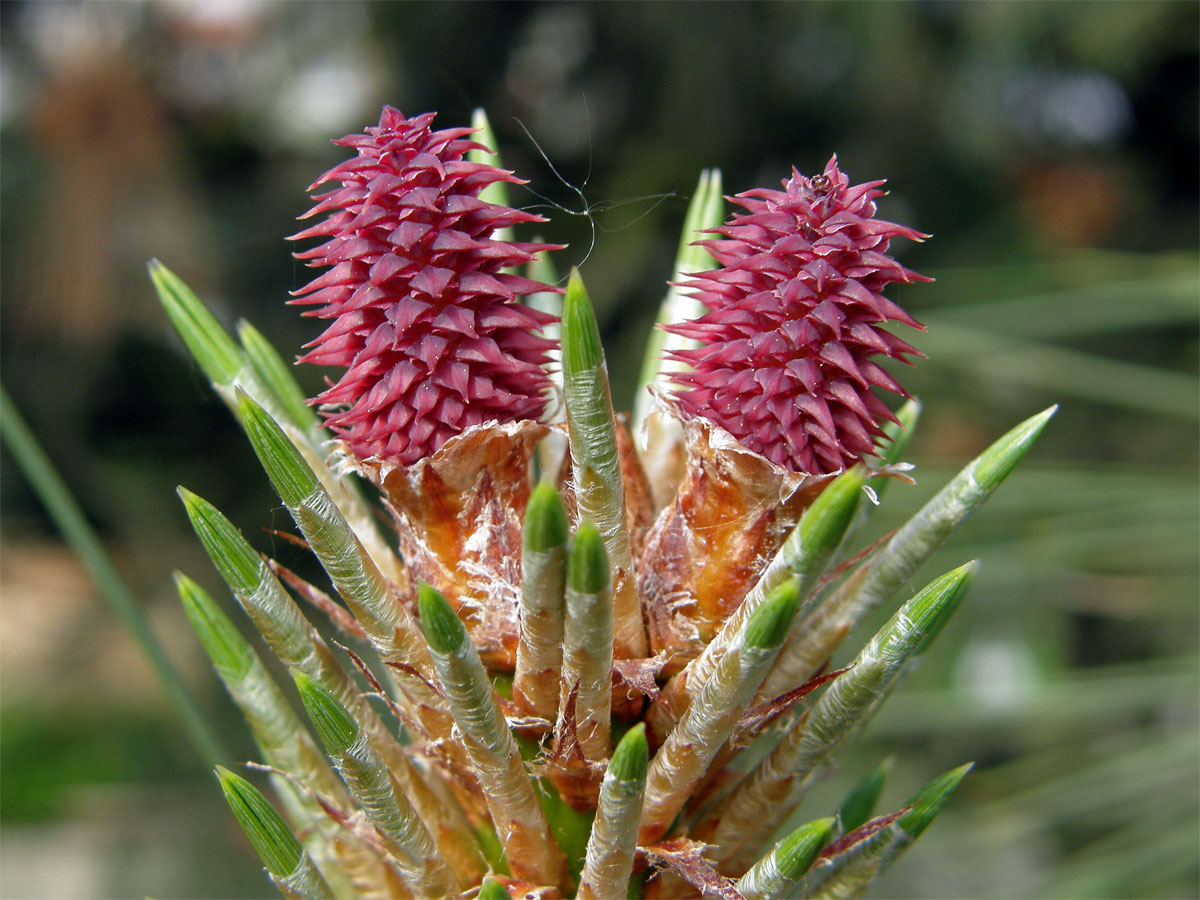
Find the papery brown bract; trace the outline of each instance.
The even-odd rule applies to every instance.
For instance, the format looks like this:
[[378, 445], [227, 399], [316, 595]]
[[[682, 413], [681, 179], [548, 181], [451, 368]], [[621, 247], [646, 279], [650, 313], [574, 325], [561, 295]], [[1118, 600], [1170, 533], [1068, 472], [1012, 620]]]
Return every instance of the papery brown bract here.
[[830, 479], [800, 475], [775, 464], [750, 450], [705, 420], [684, 421], [687, 463], [681, 484], [671, 504], [661, 512], [647, 535], [638, 567], [638, 587], [645, 608], [651, 651], [669, 655], [666, 671], [673, 675], [703, 650], [759, 577], [803, 512]]
[[522, 516], [531, 491], [528, 474], [536, 443], [547, 435], [547, 427], [528, 420], [512, 424], [474, 427], [448, 441], [436, 454], [411, 466], [389, 468], [363, 464], [359, 469], [379, 485], [397, 526], [400, 548], [411, 574], [414, 596], [417, 580], [424, 580], [450, 598], [486, 665], [496, 670], [513, 671], [518, 633]]
[[882, 180], [851, 186], [833, 157], [822, 174], [809, 178], [794, 172], [782, 191], [755, 189], [730, 198], [747, 210], [715, 230], [724, 239], [701, 242], [722, 268], [688, 277], [683, 283], [710, 311], [694, 321], [666, 326], [668, 331], [701, 342], [698, 348], [669, 352], [668, 356], [692, 368], [672, 375], [676, 400], [685, 417], [707, 418], [771, 461], [800, 473], [821, 474], [838, 471], [873, 453], [882, 433], [880, 422], [894, 418], [872, 386], [905, 396], [903, 388], [870, 357], [877, 356], [902, 360], [919, 353], [907, 343], [878, 326], [890, 320], [921, 328], [913, 318], [881, 295], [887, 283], [927, 280], [885, 255], [893, 237], [922, 240], [927, 236], [906, 227], [873, 218]]
[[468, 139], [470, 128], [431, 130], [432, 112], [409, 119], [392, 107], [385, 107], [378, 126], [333, 142], [354, 149], [357, 155], [326, 172], [310, 189], [339, 181], [341, 186], [314, 196], [316, 204], [304, 217], [328, 213], [327, 218], [293, 237], [325, 237], [325, 243], [295, 256], [331, 268], [296, 293], [295, 304], [315, 306], [307, 315], [334, 321], [300, 361], [347, 368], [338, 381], [312, 401], [328, 407], [327, 423], [349, 446], [358, 459], [408, 465], [435, 453], [449, 438], [476, 424], [540, 419], [552, 384], [542, 368], [553, 342], [537, 333], [555, 318], [515, 301], [527, 294], [556, 289], [506, 272], [559, 245], [494, 240], [496, 230], [543, 218], [478, 199], [481, 190], [497, 182], [522, 183], [510, 172], [464, 159], [477, 144]]

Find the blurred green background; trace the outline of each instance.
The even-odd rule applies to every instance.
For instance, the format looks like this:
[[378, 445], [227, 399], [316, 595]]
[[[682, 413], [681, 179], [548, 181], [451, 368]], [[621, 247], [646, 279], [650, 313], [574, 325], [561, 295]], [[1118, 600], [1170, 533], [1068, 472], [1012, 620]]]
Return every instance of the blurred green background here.
[[[581, 264], [604, 331], [617, 400], [629, 405], [642, 348], [669, 273], [688, 195], [702, 167], [720, 166], [730, 193], [819, 169], [834, 151], [853, 180], [890, 179], [881, 215], [935, 234], [927, 244], [894, 247], [904, 263], [938, 279], [891, 294], [930, 327], [912, 341], [931, 358], [901, 376], [927, 409], [910, 452], [920, 483], [892, 487], [874, 528], [894, 526], [990, 439], [1053, 401], [1063, 406], [1029, 459], [922, 574], [927, 578], [976, 555], [985, 566], [958, 618], [806, 809], [822, 816], [852, 781], [890, 753], [898, 762], [884, 802], [893, 806], [924, 780], [969, 758], [979, 763], [941, 820], [872, 893], [877, 897], [1178, 897], [1199, 895], [1198, 603], [1198, 36], [1197, 3], [265, 3], [261, 2], [0, 3], [0, 248], [3, 264], [0, 376], [87, 512], [199, 700], [243, 760], [251, 746], [184, 624], [168, 574], [178, 567], [219, 591], [173, 492], [180, 482], [212, 500], [289, 566], [299, 554], [261, 530], [289, 525], [248, 448], [168, 329], [144, 272], [155, 255], [186, 278], [228, 323], [246, 316], [289, 356], [319, 331], [282, 303], [307, 277], [283, 240], [307, 206], [304, 186], [344, 154], [327, 141], [375, 122], [382, 103], [463, 125], [476, 105], [489, 110], [507, 166], [531, 181], [513, 200], [551, 216], [544, 236], [571, 244], [557, 265]], [[268, 886], [151, 673], [68, 551], [5, 452], [0, 540], [0, 894], [6, 897], [257, 896]], [[322, 373], [299, 373], [314, 390]]]

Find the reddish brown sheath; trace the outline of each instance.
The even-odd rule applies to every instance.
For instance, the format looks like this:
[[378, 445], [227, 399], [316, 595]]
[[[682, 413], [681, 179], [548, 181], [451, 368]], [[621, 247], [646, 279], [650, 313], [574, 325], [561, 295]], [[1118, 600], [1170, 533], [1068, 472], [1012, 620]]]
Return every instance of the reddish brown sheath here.
[[666, 672], [673, 675], [700, 652], [744, 598], [807, 507], [830, 478], [792, 473], [741, 445], [729, 433], [703, 420], [693, 419], [683, 423], [687, 453], [684, 476], [674, 500], [661, 513], [646, 538], [639, 563], [639, 589], [643, 599], [652, 651], [670, 653]]
[[518, 634], [518, 610], [521, 576], [522, 516], [530, 494], [530, 466], [536, 443], [549, 432], [547, 427], [531, 420], [500, 425], [492, 423], [473, 427], [447, 441], [434, 455], [411, 465], [368, 471], [381, 487], [398, 527], [401, 551], [414, 583], [421, 579], [457, 601], [457, 611], [485, 665], [492, 670], [513, 671]]

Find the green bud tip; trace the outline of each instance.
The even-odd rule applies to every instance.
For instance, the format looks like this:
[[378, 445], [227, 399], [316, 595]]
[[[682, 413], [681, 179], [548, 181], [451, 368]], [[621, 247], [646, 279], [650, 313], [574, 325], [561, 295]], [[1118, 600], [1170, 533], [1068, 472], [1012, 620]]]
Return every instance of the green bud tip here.
[[862, 496], [866, 473], [862, 466], [855, 466], [832, 481], [805, 512], [799, 525], [802, 545], [806, 552], [819, 557], [834, 550], [840, 542], [854, 515]]
[[505, 886], [500, 882], [494, 878], [488, 877], [482, 882], [477, 896], [479, 900], [511, 900], [511, 895]]
[[864, 824], [872, 815], [880, 795], [894, 764], [894, 757], [888, 757], [863, 778], [848, 794], [840, 807], [838, 815], [842, 832], [847, 833]]
[[263, 408], [242, 391], [238, 389], [237, 400], [239, 415], [248, 438], [281, 499], [290, 507], [297, 506], [308, 498], [318, 485], [317, 477], [283, 430]]
[[345, 752], [357, 740], [359, 729], [353, 717], [328, 689], [298, 669], [293, 669], [292, 673], [302, 702], [322, 742], [332, 757]]
[[290, 419], [292, 424], [301, 429], [307, 429], [317, 424], [317, 418], [306, 397], [289, 367], [272, 344], [247, 320], [239, 319], [236, 326], [239, 340], [246, 355], [257, 372], [273, 393]]
[[972, 561], [937, 578], [906, 604], [904, 613], [924, 635], [916, 652], [923, 652], [942, 629], [967, 592], [979, 567], [978, 561]]
[[997, 487], [1011, 472], [1032, 446], [1049, 420], [1059, 410], [1056, 404], [1021, 423], [999, 439], [980, 455], [976, 461], [973, 474], [976, 482], [983, 490], [990, 491]]
[[436, 589], [422, 581], [418, 585], [418, 606], [421, 625], [427, 641], [434, 652], [442, 654], [453, 654], [459, 651], [467, 637], [465, 628], [446, 598]]
[[222, 577], [235, 592], [250, 592], [257, 588], [262, 579], [261, 563], [258, 556], [230, 521], [212, 504], [180, 485], [176, 490], [183, 503], [192, 526]]
[[613, 753], [608, 766], [608, 773], [616, 780], [624, 782], [644, 782], [647, 772], [649, 755], [648, 744], [645, 734], [645, 723], [639, 722], [623, 736]]
[[[473, 163], [480, 163], [503, 168], [503, 163], [498, 151], [499, 145], [487, 116], [483, 108], [476, 108], [472, 114], [471, 126], [475, 133], [470, 137], [474, 142], [488, 148], [472, 147], [468, 152], [468, 160]], [[500, 180], [487, 185], [478, 195], [482, 201], [508, 206], [509, 202], [508, 187], [507, 182]]]
[[745, 627], [743, 644], [748, 647], [771, 649], [778, 647], [787, 636], [801, 599], [799, 578], [793, 576], [770, 592], [759, 608], [752, 614]]
[[[915, 428], [923, 408], [919, 398], [915, 397], [909, 397], [894, 414], [901, 424], [891, 423], [890, 427], [903, 434], [908, 434]], [[889, 426], [885, 425], [885, 431], [889, 431]]]
[[724, 221], [723, 208], [724, 201], [723, 196], [723, 177], [721, 169], [715, 167], [709, 170], [708, 187], [708, 202], [704, 220], [705, 224], [712, 227], [718, 227]]
[[831, 838], [836, 820], [832, 817], [817, 820], [802, 826], [791, 833], [778, 845], [775, 851], [776, 864], [782, 876], [790, 880], [798, 879], [809, 869], [820, 852]]
[[597, 323], [589, 296], [577, 269], [571, 270], [563, 303], [561, 343], [564, 373], [569, 375], [590, 370], [604, 363], [604, 356]]
[[695, 245], [696, 241], [714, 236], [706, 234], [697, 234], [703, 230], [720, 226], [723, 220], [722, 178], [720, 169], [704, 169], [701, 173], [686, 213], [676, 256], [676, 271], [691, 272], [703, 268], [710, 259], [704, 249]]
[[497, 143], [488, 117], [484, 108], [478, 107], [473, 110], [471, 120], [471, 127], [475, 132], [473, 140], [487, 146], [489, 158], [496, 155]]
[[303, 851], [298, 841], [279, 815], [258, 789], [236, 774], [218, 765], [214, 770], [229, 806], [267, 869], [275, 878], [285, 878], [293, 873], [300, 863]]
[[579, 523], [569, 552], [567, 582], [569, 588], [573, 591], [584, 594], [597, 594], [608, 586], [610, 579], [608, 562], [600, 532], [594, 523], [585, 519]]
[[175, 571], [173, 575], [186, 616], [215, 666], [222, 675], [241, 678], [250, 670], [254, 660], [253, 652], [232, 623], [221, 611], [213, 599], [195, 582], [181, 572]]
[[156, 259], [151, 259], [148, 264], [149, 273], [162, 305], [188, 350], [210, 380], [221, 386], [230, 384], [242, 367], [243, 359], [237, 346], [216, 319], [183, 280]]
[[887, 440], [879, 455], [882, 465], [891, 465], [899, 462], [915, 430], [922, 408], [919, 400], [914, 397], [907, 400], [895, 413], [898, 422], [885, 422], [882, 427]]
[[542, 481], [532, 491], [526, 509], [524, 524], [524, 546], [533, 552], [546, 552], [566, 544], [568, 536], [568, 527], [565, 507], [555, 486], [550, 482]]
[[[545, 284], [552, 285], [558, 280], [557, 270], [549, 252], [544, 251], [537, 254], [530, 264], [527, 276], [533, 280], [539, 281]], [[543, 242], [543, 237], [534, 235], [534, 243]], [[558, 297], [552, 293], [551, 297]]]
[[937, 815], [975, 763], [970, 762], [942, 775], [935, 779], [910, 798], [906, 805], [911, 807], [896, 823], [913, 839], [917, 838], [928, 826]]

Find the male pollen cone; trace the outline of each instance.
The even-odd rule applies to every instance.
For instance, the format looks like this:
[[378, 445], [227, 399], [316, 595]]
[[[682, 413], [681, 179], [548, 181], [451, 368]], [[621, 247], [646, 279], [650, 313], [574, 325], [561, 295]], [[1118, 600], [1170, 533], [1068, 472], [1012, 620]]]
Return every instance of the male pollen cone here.
[[724, 239], [701, 242], [722, 268], [688, 277], [683, 283], [709, 311], [698, 319], [665, 327], [671, 332], [699, 341], [702, 346], [667, 354], [692, 368], [673, 374], [675, 398], [685, 418], [707, 418], [774, 463], [798, 473], [817, 475], [836, 472], [873, 453], [883, 434], [880, 422], [895, 418], [870, 388], [877, 387], [906, 397], [904, 389], [871, 358], [881, 356], [908, 362], [907, 356], [922, 356], [911, 345], [879, 327], [890, 320], [921, 329], [914, 319], [880, 293], [891, 282], [929, 281], [885, 255], [893, 237], [923, 240], [928, 236], [906, 227], [874, 218], [882, 180], [851, 186], [833, 156], [822, 173], [809, 179], [794, 170], [783, 191], [756, 189], [729, 198], [747, 210], [714, 231]]
[[432, 131], [433, 112], [406, 119], [399, 110], [385, 106], [378, 125], [333, 142], [356, 150], [356, 156], [330, 169], [308, 189], [341, 183], [329, 191], [312, 195], [316, 205], [302, 218], [328, 213], [325, 219], [293, 236], [326, 238], [325, 243], [294, 255], [315, 267], [332, 267], [295, 293], [293, 304], [315, 307], [304, 314], [333, 322], [299, 361], [346, 368], [340, 379], [310, 402], [327, 408], [327, 423], [362, 461], [410, 465], [435, 453], [448, 439], [476, 424], [540, 419], [551, 383], [543, 367], [553, 343], [536, 332], [555, 318], [515, 301], [522, 296], [555, 288], [503, 271], [530, 262], [536, 254], [562, 245], [495, 240], [494, 231], [521, 223], [545, 221], [542, 217], [479, 200], [479, 192], [495, 182], [523, 183], [510, 172], [464, 158], [478, 144], [468, 139], [469, 127]]

